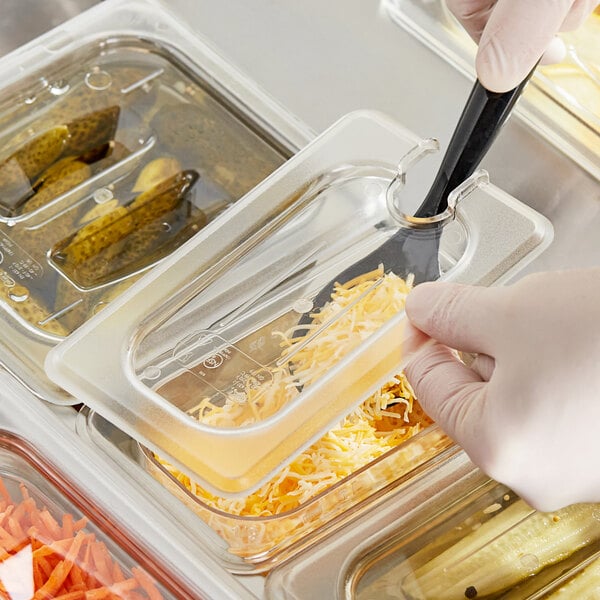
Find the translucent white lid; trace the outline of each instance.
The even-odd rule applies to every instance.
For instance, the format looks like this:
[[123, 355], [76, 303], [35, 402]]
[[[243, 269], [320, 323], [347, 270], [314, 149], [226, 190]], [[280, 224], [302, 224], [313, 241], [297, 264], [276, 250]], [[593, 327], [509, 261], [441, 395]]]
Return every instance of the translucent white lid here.
[[[331, 303], [312, 305], [320, 290], [361, 257], [378, 253], [399, 228], [386, 192], [401, 158], [419, 155], [420, 139], [381, 114], [358, 112], [347, 115], [250, 192], [215, 223], [210, 223], [113, 303], [51, 351], [45, 365], [50, 378], [112, 422], [217, 494], [246, 494], [333, 426], [337, 421], [400, 372], [416, 341], [405, 334], [403, 303], [411, 282], [382, 252], [381, 267], [334, 291]], [[443, 226], [440, 250], [441, 276], [458, 281], [491, 284], [512, 273], [544, 248], [552, 236], [549, 221], [480, 178], [458, 197], [455, 218]], [[413, 161], [404, 160], [406, 181], [419, 172]], [[421, 188], [426, 188], [429, 175], [414, 177]]]

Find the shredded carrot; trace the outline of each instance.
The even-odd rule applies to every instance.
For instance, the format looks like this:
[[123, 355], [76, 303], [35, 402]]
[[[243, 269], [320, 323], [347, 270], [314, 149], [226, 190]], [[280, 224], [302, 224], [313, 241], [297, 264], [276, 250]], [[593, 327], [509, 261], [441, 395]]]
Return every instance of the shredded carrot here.
[[[18, 485], [22, 499], [17, 501], [13, 499], [5, 481], [0, 478], [0, 600], [9, 600], [20, 591], [9, 589], [15, 582], [9, 579], [3, 580], [4, 573], [11, 573], [8, 562], [21, 552], [31, 554], [31, 565], [29, 573], [23, 570], [23, 580], [17, 583], [20, 587], [23, 583], [33, 584], [33, 600], [163, 600], [163, 596], [150, 577], [138, 567], [128, 567], [115, 560], [106, 544], [98, 539], [94, 533], [87, 530], [88, 520], [70, 513], [54, 514], [45, 506], [40, 507], [26, 486], [22, 483]], [[17, 488], [13, 480], [10, 489]]]

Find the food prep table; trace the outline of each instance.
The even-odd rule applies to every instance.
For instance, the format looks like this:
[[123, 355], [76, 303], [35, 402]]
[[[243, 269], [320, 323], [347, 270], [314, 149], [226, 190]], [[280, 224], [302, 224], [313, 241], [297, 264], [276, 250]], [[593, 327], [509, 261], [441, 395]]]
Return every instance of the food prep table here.
[[[259, 98], [263, 91], [279, 105], [291, 125], [285, 133], [288, 149], [295, 152], [345, 114], [360, 109], [379, 110], [398, 120], [418, 137], [436, 136], [444, 147], [471, 86], [470, 78], [392, 20], [384, 2], [355, 0], [307, 1], [290, 5], [263, 0], [247, 3], [236, 0], [211, 1], [170, 0], [168, 9], [183, 26], [257, 86]], [[595, 233], [600, 225], [600, 188], [597, 177], [600, 161], [582, 166], [524, 121], [511, 119], [483, 162], [494, 184], [550, 220], [555, 233], [551, 246], [517, 273], [517, 277], [534, 271], [598, 265], [600, 261], [600, 250]], [[386, 526], [392, 531], [397, 499], [382, 497], [375, 516], [364, 512], [345, 528], [331, 548], [326, 545], [311, 553], [311, 548], [267, 578], [257, 574], [229, 574], [209, 553], [200, 553], [179, 565], [181, 579], [189, 578], [193, 590], [211, 597], [279, 597], [288, 588], [290, 598], [310, 598], [341, 589], [330, 583], [331, 578], [361, 562], [355, 547], [372, 553], [367, 539]], [[20, 2], [3, 0], [4, 17], [0, 25], [0, 52], [5, 54], [96, 3], [89, 1]], [[20, 389], [33, 403], [40, 402], [40, 420], [47, 411], [81, 435], [85, 411], [78, 415], [72, 407], [47, 403], [35, 397], [44, 394], [22, 376], [20, 384], [3, 372], [5, 394]], [[447, 468], [430, 473], [431, 485], [442, 491], [447, 478], [483, 486], [462, 456], [450, 453]], [[69, 452], [81, 452], [100, 469], [110, 461], [103, 455], [89, 431], [66, 443]], [[156, 527], [140, 525], [145, 543], [155, 544], [163, 531], [176, 529], [158, 515], [153, 501], [146, 508], [156, 518]], [[427, 493], [416, 484], [407, 486], [403, 509], [409, 523], [419, 523], [414, 504]], [[175, 556], [192, 552], [189, 537], [174, 536], [170, 548]], [[115, 476], [135, 499], [141, 491], [128, 479], [128, 465]], [[100, 508], [111, 505], [110, 484], [100, 476]], [[19, 433], [18, 415], [7, 414], [3, 426]], [[101, 434], [105, 425], [98, 415], [91, 415], [92, 431]], [[135, 500], [122, 508], [135, 522]], [[191, 524], [190, 534], [205, 535], [206, 531]], [[47, 441], [41, 446], [53, 457]], [[271, 116], [277, 121], [278, 110], [273, 107]], [[80, 473], [89, 477], [89, 469]]]

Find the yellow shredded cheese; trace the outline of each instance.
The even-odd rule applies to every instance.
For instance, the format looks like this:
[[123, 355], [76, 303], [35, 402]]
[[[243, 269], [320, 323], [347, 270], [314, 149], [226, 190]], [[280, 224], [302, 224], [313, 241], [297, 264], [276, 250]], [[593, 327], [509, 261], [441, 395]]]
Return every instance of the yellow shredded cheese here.
[[[413, 391], [402, 373], [387, 383], [317, 442], [303, 452], [258, 490], [245, 498], [227, 499], [212, 495], [158, 456], [157, 461], [190, 492], [207, 505], [232, 515], [260, 517], [278, 515], [291, 511], [411, 437], [431, 422], [416, 403]], [[330, 302], [311, 316], [312, 320], [305, 335], [294, 337], [298, 327], [277, 334], [281, 339], [282, 357], [271, 370], [273, 379], [264, 385], [247, 384], [245, 402], [229, 400], [222, 406], [214, 406], [208, 398], [202, 401], [195, 412], [204, 423], [220, 427], [242, 426], [265, 418], [274, 413], [299, 393], [299, 389], [313, 382], [390, 318], [403, 309], [406, 297], [413, 283], [379, 269], [342, 285], [336, 285]]]

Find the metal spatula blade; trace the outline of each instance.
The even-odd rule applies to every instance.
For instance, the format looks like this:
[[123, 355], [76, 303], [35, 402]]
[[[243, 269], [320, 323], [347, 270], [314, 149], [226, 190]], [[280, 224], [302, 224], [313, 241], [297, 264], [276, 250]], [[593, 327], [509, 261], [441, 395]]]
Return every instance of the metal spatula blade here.
[[[488, 92], [477, 79], [470, 94], [433, 183], [425, 199], [415, 213], [414, 217], [423, 218], [435, 217], [447, 209], [449, 194], [473, 173], [485, 155], [511, 111], [533, 71], [520, 85], [505, 93]], [[347, 268], [322, 288], [313, 300], [313, 306], [320, 307], [330, 300], [335, 284], [343, 284], [363, 274], [374, 270], [383, 264], [384, 270], [405, 277], [413, 273], [415, 283], [437, 280], [440, 275], [438, 254], [442, 227], [425, 228], [403, 226], [379, 247]], [[309, 315], [304, 315], [299, 324], [306, 324], [311, 320]]]

